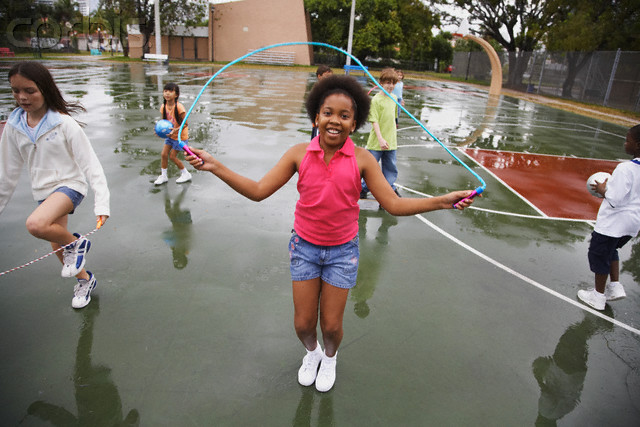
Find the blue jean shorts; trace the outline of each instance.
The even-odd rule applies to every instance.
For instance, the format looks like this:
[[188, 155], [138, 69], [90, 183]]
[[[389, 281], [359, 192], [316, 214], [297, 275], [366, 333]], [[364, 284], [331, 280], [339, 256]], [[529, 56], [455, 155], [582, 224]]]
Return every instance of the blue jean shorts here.
[[[166, 138], [165, 141], [165, 145], [169, 145], [172, 149], [178, 151], [182, 151], [182, 147], [180, 145], [178, 141], [170, 138]], [[188, 140], [185, 140], [181, 142], [185, 143], [184, 144], [188, 145]]]
[[588, 258], [591, 272], [598, 274], [609, 274], [610, 270], [611, 262], [615, 261], [619, 261], [619, 255], [617, 249], [622, 247], [631, 240], [631, 236], [624, 236], [619, 238], [607, 236], [594, 231], [593, 230], [588, 252]]
[[319, 246], [305, 240], [293, 231], [289, 244], [290, 266], [292, 281], [301, 281], [313, 279], [320, 277], [324, 281], [335, 287], [346, 289], [352, 289], [356, 284], [359, 259], [359, 240], [358, 236], [346, 243], [335, 246]]
[[[69, 197], [73, 204], [73, 209], [68, 213], [73, 214], [75, 210], [80, 204], [84, 200], [84, 195], [66, 186], [62, 186], [54, 190], [51, 194], [58, 192], [65, 194]], [[46, 199], [38, 201], [38, 205], [42, 204]]]

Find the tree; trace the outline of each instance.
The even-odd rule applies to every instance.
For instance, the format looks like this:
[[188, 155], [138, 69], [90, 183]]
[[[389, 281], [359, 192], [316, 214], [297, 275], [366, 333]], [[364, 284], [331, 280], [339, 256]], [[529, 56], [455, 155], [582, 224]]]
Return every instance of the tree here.
[[438, 58], [445, 59], [446, 53], [439, 51], [435, 56], [432, 50], [434, 42], [438, 44], [437, 49], [449, 47], [449, 57], [451, 47], [449, 42], [446, 47], [439, 42], [443, 41], [439, 39], [436, 41], [433, 37], [432, 28], [441, 26], [439, 16], [435, 14], [422, 2], [413, 0], [398, 0], [398, 13], [402, 35], [400, 43], [400, 58], [412, 61], [423, 61], [433, 58]]
[[441, 33], [437, 34], [433, 39], [431, 43], [431, 54], [434, 60], [437, 62], [436, 71], [440, 71], [444, 69], [445, 64], [451, 64], [453, 57], [453, 52], [454, 50], [451, 44], [452, 34], [448, 32]]
[[471, 18], [471, 22], [479, 24], [482, 35], [491, 37], [507, 50], [509, 57], [509, 72], [507, 86], [516, 88], [522, 86], [522, 76], [527, 67], [532, 52], [537, 46], [551, 24], [551, 17], [545, 0], [454, 0], [454, 4], [468, 12]]
[[[110, 23], [111, 27], [118, 37], [122, 40], [125, 47], [125, 55], [128, 55], [128, 48], [126, 44], [127, 32], [126, 23], [137, 22], [144, 41], [143, 52], [148, 53], [148, 41], [155, 29], [154, 3], [149, 0], [101, 0], [98, 11], [96, 15]], [[171, 34], [177, 25], [183, 25], [187, 27], [195, 27], [205, 22], [208, 15], [208, 4], [206, 0], [192, 0], [188, 1], [161, 1], [160, 6], [161, 32], [165, 34]]]
[[[370, 56], [394, 56], [398, 47], [402, 57], [416, 58], [428, 48], [432, 27], [440, 22], [420, 0], [357, 0], [355, 12], [354, 33], [352, 50], [356, 57], [363, 58]], [[304, 4], [311, 18], [312, 40], [346, 48], [348, 42], [348, 35], [351, 5], [351, 0], [305, 0]]]
[[566, 51], [567, 67], [567, 75], [563, 84], [562, 97], [571, 97], [576, 76], [592, 57], [594, 51], [623, 49], [628, 50], [640, 50], [640, 2], [632, 0], [553, 0], [547, 4], [552, 12], [553, 25], [549, 29], [544, 38], [547, 48], [551, 50]]

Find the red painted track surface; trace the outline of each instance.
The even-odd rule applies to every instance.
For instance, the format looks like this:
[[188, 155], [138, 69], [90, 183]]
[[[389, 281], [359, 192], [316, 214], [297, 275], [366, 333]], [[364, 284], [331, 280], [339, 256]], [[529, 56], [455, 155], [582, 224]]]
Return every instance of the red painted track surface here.
[[464, 149], [464, 152], [545, 214], [551, 217], [557, 217], [590, 220], [596, 219], [598, 209], [602, 200], [593, 196], [587, 191], [586, 182], [589, 176], [596, 172], [602, 171], [611, 173], [619, 162], [614, 161], [521, 153], [478, 149]]

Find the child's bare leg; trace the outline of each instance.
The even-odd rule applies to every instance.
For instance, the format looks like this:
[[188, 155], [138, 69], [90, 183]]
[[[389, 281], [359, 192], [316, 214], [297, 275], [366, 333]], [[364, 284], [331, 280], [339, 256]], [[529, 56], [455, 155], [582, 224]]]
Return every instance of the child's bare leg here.
[[618, 282], [619, 280], [619, 261], [617, 260], [611, 262], [610, 271], [610, 276], [611, 282]]
[[595, 276], [595, 287], [596, 291], [600, 293], [604, 293], [607, 280], [608, 276], [607, 274], [600, 274], [596, 273]]
[[179, 170], [185, 169], [184, 168], [184, 166], [180, 159], [178, 159], [177, 154], [177, 150], [171, 149], [170, 152], [169, 156], [171, 160], [175, 163]]
[[161, 168], [163, 169], [167, 169], [168, 167], [168, 163], [169, 155], [171, 148], [169, 145], [165, 144], [163, 147], [161, 154]]
[[318, 310], [320, 298], [321, 282], [320, 278], [303, 281], [293, 281], [294, 323], [296, 334], [307, 350], [311, 351], [316, 348], [317, 340], [317, 332]]
[[323, 336], [323, 340], [326, 356], [333, 357], [337, 352], [343, 337], [343, 317], [348, 295], [348, 289], [338, 288], [323, 281], [320, 297], [320, 324]]
[[68, 213], [73, 210], [73, 204], [70, 198], [66, 195], [59, 192], [55, 192], [48, 197], [45, 201], [36, 208], [26, 220], [26, 228], [33, 236], [62, 246], [70, 243], [76, 239], [67, 229], [67, 221]]
[[[73, 242], [77, 238], [67, 229], [68, 219], [68, 213], [73, 210], [73, 204], [67, 195], [57, 192], [52, 194], [41, 204], [37, 207], [27, 219], [26, 224], [26, 228], [33, 236], [50, 242], [53, 250], [57, 250], [61, 247]], [[83, 268], [76, 278], [88, 279], [89, 277]], [[56, 255], [62, 264], [64, 264], [62, 251], [57, 251]]]

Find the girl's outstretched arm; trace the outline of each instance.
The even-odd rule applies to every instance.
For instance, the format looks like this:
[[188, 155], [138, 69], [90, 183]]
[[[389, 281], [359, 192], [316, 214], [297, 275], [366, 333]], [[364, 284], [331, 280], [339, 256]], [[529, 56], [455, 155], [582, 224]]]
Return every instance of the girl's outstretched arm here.
[[[356, 149], [357, 161], [363, 178], [374, 197], [387, 212], [396, 216], [406, 216], [435, 210], [446, 209], [453, 209], [453, 205], [471, 194], [473, 190], [468, 190], [456, 191], [440, 196], [429, 198], [400, 198], [393, 190], [382, 173], [381, 169], [373, 156], [365, 149], [358, 147]], [[459, 204], [458, 209], [463, 209], [470, 206], [474, 200], [468, 200]]]
[[194, 168], [211, 172], [240, 194], [254, 201], [259, 201], [263, 200], [271, 195], [289, 181], [292, 176], [296, 173], [299, 164], [305, 154], [308, 143], [294, 145], [285, 153], [272, 169], [265, 174], [258, 182], [239, 174], [233, 171], [224, 165], [210, 154], [203, 150], [191, 148], [194, 153], [199, 157], [189, 156], [184, 157]]

